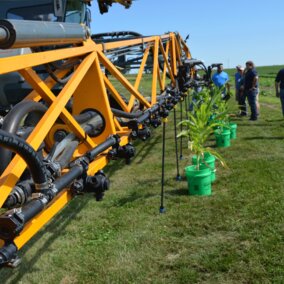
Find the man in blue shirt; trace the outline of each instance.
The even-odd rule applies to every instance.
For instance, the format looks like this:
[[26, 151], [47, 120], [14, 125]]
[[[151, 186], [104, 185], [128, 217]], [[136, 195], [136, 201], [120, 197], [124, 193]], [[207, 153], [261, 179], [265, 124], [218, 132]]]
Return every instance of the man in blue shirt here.
[[257, 120], [259, 114], [258, 99], [258, 75], [253, 62], [251, 61], [247, 61], [246, 64], [246, 70], [244, 78], [244, 91], [245, 99], [247, 96], [251, 111], [251, 113], [250, 120], [255, 121]]
[[[281, 98], [280, 99], [282, 108], [282, 113], [284, 117], [284, 69], [281, 69], [278, 73], [275, 80], [275, 84], [276, 96]], [[280, 90], [279, 92], [279, 88], [280, 86]]]
[[230, 85], [229, 87], [229, 75], [224, 71], [223, 70], [223, 65], [218, 65], [217, 70], [217, 72], [213, 75], [212, 80], [215, 86], [216, 86], [219, 88], [224, 88], [223, 95], [225, 96], [222, 98], [227, 99], [229, 98]]

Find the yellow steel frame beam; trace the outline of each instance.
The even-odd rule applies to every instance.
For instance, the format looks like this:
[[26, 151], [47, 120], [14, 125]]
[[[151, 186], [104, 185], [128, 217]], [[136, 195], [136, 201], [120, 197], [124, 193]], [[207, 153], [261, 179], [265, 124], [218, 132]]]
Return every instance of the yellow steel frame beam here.
[[[189, 59], [191, 55], [188, 48], [179, 35], [172, 33], [159, 36], [155, 36], [112, 42], [104, 44], [96, 44], [90, 39], [80, 46], [76, 46], [69, 48], [58, 49], [0, 59], [0, 74], [6, 74], [12, 72], [17, 72], [29, 83], [33, 90], [24, 100], [44, 101], [50, 106], [27, 139], [27, 143], [37, 150], [60, 118], [70, 132], [73, 132], [81, 143], [76, 151], [77, 155], [82, 155], [106, 139], [109, 135], [118, 134], [121, 139], [120, 145], [126, 145], [130, 140], [130, 130], [120, 125], [119, 121], [112, 114], [108, 98], [107, 89], [113, 97], [125, 112], [129, 112], [133, 109], [135, 98], [141, 103], [145, 110], [157, 103], [157, 89], [163, 92], [166, 86], [168, 73], [172, 87], [176, 84], [177, 67], [181, 64], [181, 57], [184, 53]], [[28, 223], [20, 234], [13, 241], [19, 249], [24, 245], [54, 216], [73, 198], [69, 190], [65, 188], [52, 202], [47, 208]], [[118, 48], [143, 45], [144, 49], [141, 64], [134, 85], [120, 72], [108, 58], [105, 52]], [[56, 97], [51, 88], [57, 83], [50, 77], [43, 81], [32, 68], [48, 63], [68, 59], [80, 61], [69, 80]], [[0, 178], [0, 209], [4, 203], [26, 168], [26, 163], [16, 154]], [[72, 115], [79, 113], [88, 107], [98, 109], [103, 115], [106, 121], [106, 128], [100, 136], [92, 138], [88, 136]], [[145, 67], [151, 51], [153, 58], [153, 64], [151, 94], [150, 100], [146, 99], [138, 89], [143, 78]], [[123, 100], [111, 81], [101, 70], [103, 65], [130, 94], [130, 98], [128, 104]], [[105, 155], [101, 155], [89, 164], [88, 174], [92, 175], [107, 165], [108, 160]], [[74, 101], [74, 110], [71, 114], [66, 108], [66, 104], [72, 97]], [[158, 59], [159, 54], [163, 55], [164, 61], [163, 70], [160, 71]], [[67, 74], [68, 70], [56, 72], [60, 79]]]

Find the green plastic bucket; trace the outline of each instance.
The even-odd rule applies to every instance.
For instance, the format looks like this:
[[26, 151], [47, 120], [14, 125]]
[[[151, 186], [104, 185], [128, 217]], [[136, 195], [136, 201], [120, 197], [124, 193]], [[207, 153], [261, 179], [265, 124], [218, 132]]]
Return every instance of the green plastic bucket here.
[[[216, 160], [214, 156], [209, 153], [204, 153], [204, 158], [205, 162], [201, 162], [200, 164], [200, 168], [203, 169], [209, 167], [211, 171], [211, 182], [214, 182], [216, 180], [216, 176], [215, 161]], [[193, 165], [197, 165], [197, 156], [195, 155], [193, 155], [192, 159], [192, 163]]]
[[189, 195], [211, 195], [211, 170], [207, 167], [204, 169], [197, 170], [195, 165], [193, 165], [185, 168], [186, 177], [188, 183]]
[[217, 147], [229, 147], [231, 145], [230, 142], [230, 130], [228, 129], [223, 129], [222, 133], [221, 131], [221, 134], [219, 130], [214, 131], [214, 135], [215, 133]]
[[230, 139], [236, 139], [237, 137], [237, 124], [235, 123], [230, 123], [230, 131], [231, 131], [230, 135]]

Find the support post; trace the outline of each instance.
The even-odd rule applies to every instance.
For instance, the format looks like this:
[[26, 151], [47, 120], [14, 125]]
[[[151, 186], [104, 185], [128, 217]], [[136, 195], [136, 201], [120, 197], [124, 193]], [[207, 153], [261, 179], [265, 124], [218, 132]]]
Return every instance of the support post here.
[[[180, 157], [179, 157], [181, 161], [183, 158], [183, 138], [181, 135], [180, 140]], [[183, 101], [180, 101], [180, 121], [184, 120], [183, 119]], [[180, 131], [181, 133], [183, 129], [183, 125], [181, 123], [180, 127]]]
[[177, 181], [181, 181], [181, 178], [179, 170], [179, 166], [178, 149], [177, 132], [177, 125], [176, 112], [176, 108], [174, 108], [174, 134], [175, 144], [176, 160], [177, 173], [176, 178]]
[[165, 132], [166, 128], [167, 118], [163, 118], [163, 126], [162, 143], [162, 170], [161, 187], [161, 200], [160, 209], [160, 213], [165, 213], [164, 200], [164, 183], [165, 159]]

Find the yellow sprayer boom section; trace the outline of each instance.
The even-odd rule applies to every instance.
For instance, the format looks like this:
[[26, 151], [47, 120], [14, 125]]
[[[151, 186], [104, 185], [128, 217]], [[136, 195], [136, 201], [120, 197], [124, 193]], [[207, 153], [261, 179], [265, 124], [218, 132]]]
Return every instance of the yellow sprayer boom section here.
[[[80, 23], [4, 19], [0, 21], [0, 105], [2, 127], [0, 131], [0, 209], [0, 265], [17, 264], [17, 252], [74, 197], [81, 193], [90, 192], [100, 201], [109, 186], [109, 181], [103, 170], [110, 160], [122, 158], [129, 162], [136, 152], [131, 142], [135, 139], [147, 140], [150, 135], [150, 128], [159, 126], [162, 120], [168, 116], [170, 110], [187, 95], [187, 90], [190, 86], [192, 61], [189, 49], [179, 34], [170, 33], [159, 36], [144, 36], [130, 32], [111, 33], [91, 35], [88, 28]], [[115, 1], [99, 1], [99, 4], [110, 5], [116, 1], [128, 8], [132, 1], [122, 0]], [[152, 83], [148, 91], [141, 93], [141, 82], [145, 77]], [[71, 17], [74, 7], [68, 6], [70, 10], [63, 18]], [[25, 7], [14, 12], [25, 13]], [[6, 0], [7, 8], [12, 3]], [[23, 6], [25, 1], [20, 1]]]

